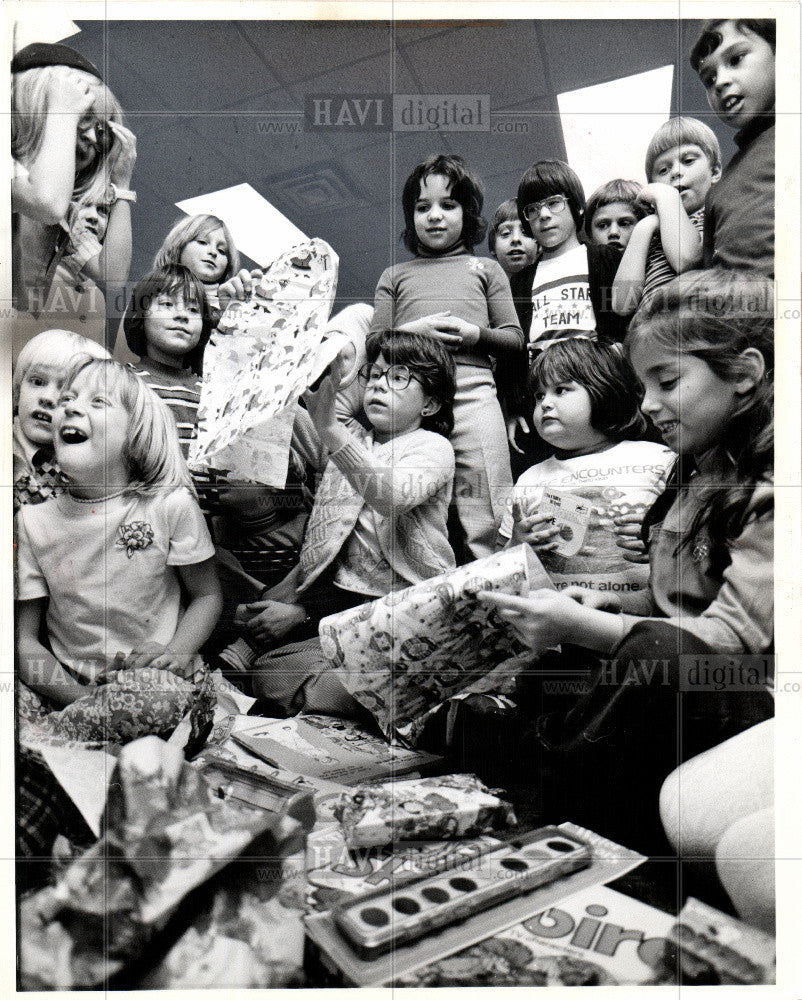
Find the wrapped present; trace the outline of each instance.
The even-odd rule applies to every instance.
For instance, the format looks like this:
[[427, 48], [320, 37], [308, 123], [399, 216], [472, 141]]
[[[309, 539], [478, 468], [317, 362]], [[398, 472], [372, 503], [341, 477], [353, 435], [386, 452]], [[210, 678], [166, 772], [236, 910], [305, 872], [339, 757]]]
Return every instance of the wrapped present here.
[[445, 701], [506, 662], [520, 668], [516, 657], [524, 649], [508, 624], [495, 611], [476, 599], [479, 591], [497, 591], [521, 596], [552, 584], [530, 546], [523, 544], [474, 562], [375, 601], [322, 619], [319, 631], [324, 654], [332, 661], [345, 688], [372, 714], [388, 737], [398, 732], [414, 737], [429, 713]]
[[703, 985], [738, 984], [750, 985], [775, 983], [776, 953], [775, 938], [715, 909], [690, 896], [668, 935], [671, 943], [670, 955], [676, 966], [680, 982]]
[[24, 900], [20, 909], [20, 977], [24, 989], [73, 989], [97, 987], [143, 957], [155, 936], [187, 896], [234, 860], [253, 852], [262, 860], [282, 857], [290, 844], [295, 852], [304, 847], [303, 825], [289, 816], [254, 808], [231, 798], [222, 801], [201, 774], [184, 762], [181, 750], [149, 736], [122, 748], [110, 784], [100, 840], [67, 868], [52, 887]]
[[315, 238], [282, 254], [253, 287], [249, 300], [230, 302], [205, 350], [203, 379], [198, 414], [197, 436], [190, 446], [189, 465], [197, 469], [226, 471], [230, 478], [256, 482], [278, 488], [285, 487], [295, 406], [299, 397], [323, 372], [349, 340], [343, 332], [325, 329], [336, 293], [338, 257], [327, 243]]
[[346, 842], [350, 848], [378, 846], [405, 840], [450, 839], [478, 836], [515, 825], [516, 819], [512, 806], [490, 791], [476, 776], [463, 774], [428, 778], [410, 779], [357, 787], [341, 796], [334, 813], [342, 825]]

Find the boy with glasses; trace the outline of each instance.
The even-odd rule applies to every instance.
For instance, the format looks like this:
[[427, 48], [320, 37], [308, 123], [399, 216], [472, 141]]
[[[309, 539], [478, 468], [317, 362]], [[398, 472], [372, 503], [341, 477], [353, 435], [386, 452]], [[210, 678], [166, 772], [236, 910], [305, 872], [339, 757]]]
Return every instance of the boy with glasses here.
[[511, 287], [520, 323], [527, 341], [527, 356], [521, 355], [496, 372], [496, 380], [506, 407], [508, 439], [513, 450], [522, 452], [516, 441], [516, 432], [531, 433], [525, 416], [533, 410], [527, 398], [526, 383], [529, 364], [534, 354], [565, 338], [580, 337], [612, 343], [621, 342], [625, 332], [625, 324], [611, 309], [611, 289], [621, 257], [621, 249], [611, 245], [584, 244], [580, 242], [585, 210], [585, 198], [580, 180], [568, 164], [561, 161], [539, 161], [525, 172], [519, 186], [517, 200], [523, 231], [537, 242], [541, 252], [538, 260], [511, 278]]

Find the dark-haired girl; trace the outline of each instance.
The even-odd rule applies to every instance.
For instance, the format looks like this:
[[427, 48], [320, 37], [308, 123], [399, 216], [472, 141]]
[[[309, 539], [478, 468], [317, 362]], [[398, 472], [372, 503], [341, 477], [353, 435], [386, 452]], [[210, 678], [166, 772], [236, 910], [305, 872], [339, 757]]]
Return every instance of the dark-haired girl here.
[[200, 393], [203, 353], [212, 331], [212, 321], [203, 285], [188, 267], [173, 264], [150, 271], [135, 287], [124, 322], [125, 334], [129, 349], [141, 359], [132, 368], [167, 404], [175, 416], [184, 457], [188, 457], [189, 443], [196, 436], [197, 415]]
[[[556, 450], [553, 456], [529, 468], [518, 480], [513, 492], [514, 540], [533, 545], [556, 587], [581, 586], [594, 594], [612, 596], [627, 613], [649, 613], [648, 565], [628, 558], [628, 550], [643, 545], [631, 535], [633, 521], [640, 521], [662, 492], [676, 456], [666, 445], [640, 440], [647, 424], [639, 409], [642, 392], [630, 362], [615, 349], [584, 339], [572, 339], [554, 344], [535, 359], [528, 378], [534, 403], [533, 424], [539, 436]], [[554, 520], [552, 509], [543, 510], [545, 494], [570, 503], [578, 500], [584, 509], [578, 512], [576, 522]]]
[[491, 367], [491, 359], [522, 351], [524, 341], [516, 317], [507, 278], [497, 261], [473, 256], [473, 247], [483, 239], [487, 224], [482, 217], [483, 191], [481, 182], [458, 155], [432, 156], [415, 168], [405, 183], [402, 200], [405, 221], [404, 242], [415, 258], [385, 269], [377, 285], [372, 330], [398, 329], [420, 334], [439, 342], [455, 355], [457, 388], [454, 404], [454, 428], [451, 439], [456, 459], [455, 500], [468, 557], [481, 558], [497, 549], [498, 534], [512, 481], [504, 423]]
[[[641, 818], [656, 823], [659, 784], [678, 764], [772, 715], [770, 656], [773, 644], [773, 306], [771, 282], [753, 273], [706, 271], [685, 274], [668, 284], [635, 315], [625, 342], [632, 364], [646, 391], [640, 407], [679, 457], [663, 493], [644, 519], [650, 559], [650, 613], [643, 617], [610, 611], [611, 596], [587, 591], [537, 591], [524, 598], [482, 593], [481, 600], [499, 610], [536, 654], [563, 642], [573, 642], [604, 656], [589, 694], [563, 719], [539, 724], [540, 741], [570, 747], [577, 768], [563, 780], [578, 802], [598, 810], [577, 820], [615, 838], [632, 818], [625, 802], [650, 802], [652, 810]], [[712, 670], [729, 663], [730, 674]], [[551, 801], [555, 813], [567, 804]]]
[[[366, 345], [367, 360], [358, 376], [365, 387], [364, 410], [372, 429], [353, 433], [336, 420], [335, 405], [341, 374], [339, 358], [317, 390], [303, 395], [306, 405], [329, 460], [317, 490], [297, 568], [266, 596], [273, 598], [246, 607], [251, 616], [246, 627], [252, 645], [276, 644], [276, 639], [314, 637], [260, 658], [253, 676], [255, 694], [272, 699], [286, 711], [299, 707], [320, 711], [360, 710], [342, 690], [343, 704], [330, 698], [339, 685], [323, 675], [327, 669], [316, 635], [318, 619], [438, 575], [454, 567], [455, 561], [446, 528], [454, 475], [454, 453], [449, 441], [455, 385], [454, 362], [445, 347], [433, 338], [398, 330], [369, 335]], [[233, 663], [229, 651], [246, 653], [241, 640], [226, 652], [225, 661]]]

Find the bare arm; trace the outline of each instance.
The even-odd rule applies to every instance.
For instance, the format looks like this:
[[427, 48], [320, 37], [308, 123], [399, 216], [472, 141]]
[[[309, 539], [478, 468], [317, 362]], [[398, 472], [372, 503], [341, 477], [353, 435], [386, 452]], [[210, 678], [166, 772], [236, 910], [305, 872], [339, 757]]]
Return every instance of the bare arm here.
[[12, 210], [28, 216], [45, 225], [56, 225], [67, 216], [75, 184], [77, 127], [82, 115], [92, 106], [95, 96], [89, 84], [76, 73], [65, 79], [51, 80], [45, 100], [48, 110], [41, 144], [34, 158], [26, 164], [28, 176], [12, 180]]
[[17, 602], [16, 620], [17, 638], [17, 667], [19, 679], [34, 691], [62, 706], [68, 705], [88, 693], [88, 689], [76, 681], [49, 650], [38, 640], [46, 598]]
[[675, 272], [679, 274], [698, 266], [702, 259], [702, 242], [698, 232], [683, 206], [679, 192], [674, 188], [666, 184], [653, 184], [648, 186], [641, 192], [640, 199], [645, 200], [651, 198], [658, 216], [661, 244], [667, 260]]
[[638, 222], [633, 229], [629, 243], [625, 250], [617, 271], [612, 290], [612, 300], [613, 310], [619, 315], [630, 315], [636, 308], [642, 295], [650, 244], [653, 235], [660, 223], [656, 215], [650, 214]]

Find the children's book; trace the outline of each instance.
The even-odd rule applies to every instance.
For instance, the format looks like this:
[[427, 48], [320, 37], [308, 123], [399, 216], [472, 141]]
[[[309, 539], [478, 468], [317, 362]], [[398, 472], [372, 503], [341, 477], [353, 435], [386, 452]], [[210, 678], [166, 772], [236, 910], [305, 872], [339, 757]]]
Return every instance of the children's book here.
[[309, 780], [321, 779], [347, 785], [405, 775], [438, 762], [441, 758], [432, 754], [391, 744], [355, 723], [345, 719], [313, 714], [286, 719], [256, 719], [252, 717], [238, 717], [230, 735], [235, 742], [270, 765], [284, 771], [305, 775]]

